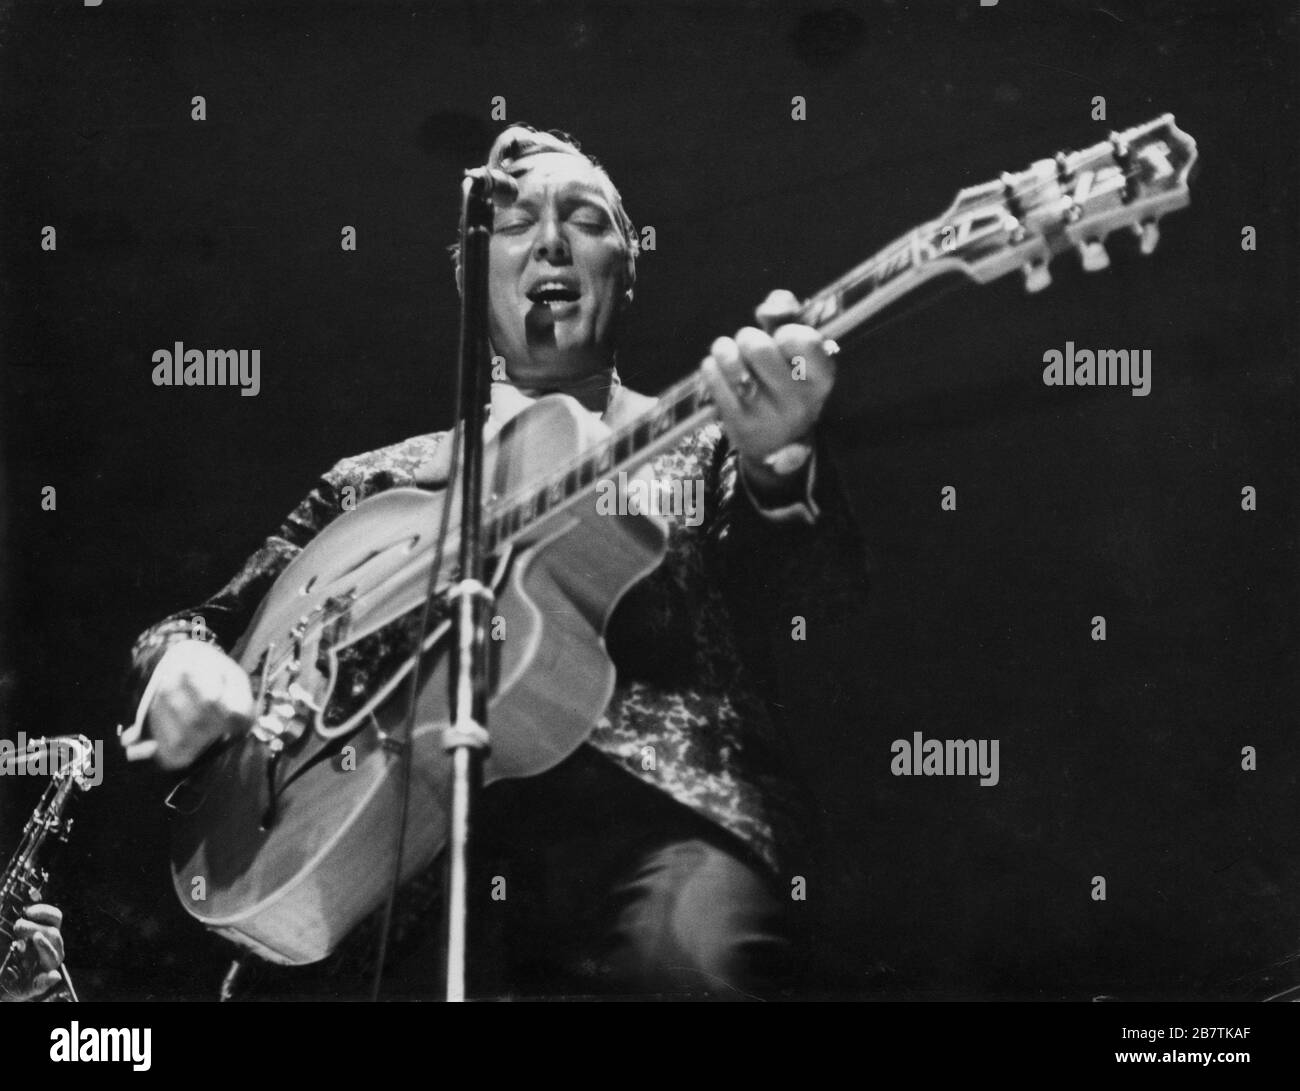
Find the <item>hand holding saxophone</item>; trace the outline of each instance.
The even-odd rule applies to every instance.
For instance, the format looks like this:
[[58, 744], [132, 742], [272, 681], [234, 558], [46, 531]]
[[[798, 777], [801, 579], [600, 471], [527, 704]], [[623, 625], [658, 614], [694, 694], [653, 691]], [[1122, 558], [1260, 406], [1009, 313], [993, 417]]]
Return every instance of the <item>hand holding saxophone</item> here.
[[30, 1000], [43, 995], [62, 981], [59, 970], [64, 958], [64, 945], [61, 933], [62, 914], [60, 910], [47, 904], [36, 904], [27, 907], [13, 926], [14, 940], [9, 952], [9, 980], [0, 981], [0, 998], [12, 1001]]

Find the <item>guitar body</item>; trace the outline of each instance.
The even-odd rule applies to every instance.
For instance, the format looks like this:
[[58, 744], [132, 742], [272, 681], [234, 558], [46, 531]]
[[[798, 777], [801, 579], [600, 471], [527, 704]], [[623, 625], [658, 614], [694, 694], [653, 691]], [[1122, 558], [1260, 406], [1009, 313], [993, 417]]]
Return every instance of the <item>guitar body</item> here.
[[[388, 895], [401, 803], [398, 747], [409, 700], [409, 667], [446, 494], [401, 487], [373, 497], [331, 523], [281, 574], [234, 653], [252, 679], [263, 719], [253, 732], [226, 744], [174, 794], [173, 880], [183, 906], [203, 924], [274, 962], [298, 964], [320, 960]], [[614, 670], [602, 642], [605, 623], [625, 589], [654, 570], [664, 555], [667, 528], [654, 515], [601, 515], [591, 498], [537, 522], [495, 564], [496, 617], [489, 724], [492, 741], [484, 781], [536, 775], [558, 764], [584, 741], [613, 694]], [[425, 641], [413, 741], [412, 787], [402, 872], [404, 880], [432, 863], [444, 843], [450, 763], [440, 733], [449, 723], [449, 622], [435, 617]], [[608, 432], [571, 398], [551, 395], [522, 412], [485, 446], [485, 497], [511, 496], [545, 468], [566, 463]], [[454, 574], [460, 520], [452, 511], [440, 587]], [[349, 677], [349, 654], [380, 665], [379, 671]], [[346, 604], [346, 624], [330, 620]]]

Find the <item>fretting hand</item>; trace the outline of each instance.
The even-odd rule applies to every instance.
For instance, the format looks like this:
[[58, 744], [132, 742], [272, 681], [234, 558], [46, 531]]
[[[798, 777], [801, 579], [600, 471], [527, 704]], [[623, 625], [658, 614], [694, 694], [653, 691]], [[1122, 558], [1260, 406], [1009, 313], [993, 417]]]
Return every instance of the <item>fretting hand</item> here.
[[788, 322], [799, 313], [797, 297], [787, 291], [773, 291], [755, 313], [762, 328], [744, 327], [732, 337], [717, 338], [701, 366], [704, 380], [717, 406], [724, 428], [741, 455], [743, 468], [751, 483], [761, 486], [778, 484], [780, 475], [764, 464], [765, 459], [793, 443], [809, 440], [835, 381], [835, 363], [825, 346], [825, 338], [813, 328]]

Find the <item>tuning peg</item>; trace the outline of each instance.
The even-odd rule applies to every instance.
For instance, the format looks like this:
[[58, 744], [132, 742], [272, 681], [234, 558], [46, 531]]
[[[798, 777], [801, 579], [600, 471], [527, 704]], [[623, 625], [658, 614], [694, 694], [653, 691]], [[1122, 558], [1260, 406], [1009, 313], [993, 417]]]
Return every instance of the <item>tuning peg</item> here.
[[1052, 281], [1047, 261], [1030, 261], [1022, 267], [1026, 292], [1035, 293], [1048, 287]]
[[1150, 255], [1156, 248], [1159, 241], [1159, 230], [1158, 223], [1155, 219], [1138, 224], [1133, 224], [1131, 228], [1140, 241], [1140, 250], [1143, 255]]
[[1100, 240], [1093, 239], [1080, 242], [1077, 247], [1079, 251], [1083, 268], [1090, 272], [1100, 271], [1109, 267], [1110, 263], [1109, 257], [1104, 245]]

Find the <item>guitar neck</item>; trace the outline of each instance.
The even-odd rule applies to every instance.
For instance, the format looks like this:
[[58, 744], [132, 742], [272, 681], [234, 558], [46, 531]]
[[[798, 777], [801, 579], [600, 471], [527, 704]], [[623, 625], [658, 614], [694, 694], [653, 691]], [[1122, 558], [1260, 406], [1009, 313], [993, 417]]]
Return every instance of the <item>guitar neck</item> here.
[[[817, 329], [828, 340], [843, 340], [885, 309], [937, 277], [952, 273], [981, 284], [1021, 270], [1028, 291], [1038, 291], [1050, 283], [1048, 265], [1058, 253], [1075, 248], [1089, 272], [1105, 268], [1109, 261], [1102, 241], [1111, 232], [1127, 226], [1139, 237], [1144, 255], [1156, 248], [1158, 218], [1189, 203], [1188, 177], [1197, 155], [1195, 142], [1175, 124], [1172, 115], [1164, 115], [1083, 150], [1036, 161], [1026, 170], [962, 190], [942, 216], [912, 229], [803, 302], [794, 320]], [[698, 371], [664, 391], [653, 408], [523, 494], [500, 499], [486, 511], [485, 535], [488, 548], [494, 551], [541, 518], [577, 502], [608, 475], [640, 466], [716, 416], [716, 409]]]

